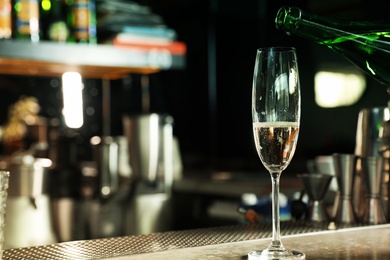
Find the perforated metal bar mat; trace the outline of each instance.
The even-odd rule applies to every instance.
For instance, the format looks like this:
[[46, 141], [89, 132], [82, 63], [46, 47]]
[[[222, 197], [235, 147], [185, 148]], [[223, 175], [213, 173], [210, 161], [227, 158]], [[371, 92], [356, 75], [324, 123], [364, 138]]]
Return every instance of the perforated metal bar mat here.
[[[151, 252], [192, 247], [250, 240], [263, 238], [267, 238], [272, 236], [271, 224], [249, 224], [247, 225], [240, 225], [177, 231], [150, 234], [101, 239], [87, 240], [66, 242], [43, 246], [21, 248], [15, 249], [8, 249], [4, 251], [3, 259], [22, 260], [26, 260], [31, 259], [36, 260], [41, 259], [54, 260], [67, 259], [72, 260], [99, 259]], [[317, 226], [309, 226], [303, 223], [281, 222], [281, 235], [287, 235], [298, 234], [326, 230], [327, 226], [323, 225]]]

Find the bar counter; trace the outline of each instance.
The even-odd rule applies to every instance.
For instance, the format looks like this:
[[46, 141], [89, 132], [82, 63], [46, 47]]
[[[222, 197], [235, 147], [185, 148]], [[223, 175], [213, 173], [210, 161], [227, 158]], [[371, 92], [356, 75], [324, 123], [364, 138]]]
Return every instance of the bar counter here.
[[[271, 229], [271, 224], [245, 224], [239, 225], [189, 230], [165, 232], [152, 234], [66, 242], [51, 245], [11, 249], [5, 249], [3, 259], [23, 259], [70, 259], [74, 260], [91, 259], [133, 260], [156, 259], [247, 259], [247, 253], [252, 250], [265, 248], [270, 243]], [[342, 259], [346, 260], [359, 259], [390, 259], [390, 224], [370, 226], [361, 226], [341, 228], [337, 230], [328, 230], [326, 226], [309, 226], [304, 223], [281, 222], [282, 241], [287, 248], [296, 249], [306, 253], [306, 259]]]

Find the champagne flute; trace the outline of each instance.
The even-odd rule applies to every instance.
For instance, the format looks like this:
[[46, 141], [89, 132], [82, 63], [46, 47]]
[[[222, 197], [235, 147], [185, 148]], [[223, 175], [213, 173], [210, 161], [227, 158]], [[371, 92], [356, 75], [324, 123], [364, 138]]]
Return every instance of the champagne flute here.
[[253, 251], [248, 254], [248, 259], [305, 259], [305, 254], [297, 251], [286, 249], [281, 242], [280, 231], [279, 200], [279, 182], [282, 171], [288, 166], [294, 154], [297, 142], [299, 132], [301, 103], [300, 98], [300, 89], [298, 67], [295, 47], [270, 47], [268, 48], [259, 48], [257, 52], [253, 78], [252, 99], [252, 113], [254, 138], [258, 154], [263, 165], [270, 172], [272, 183], [272, 240], [270, 244], [266, 249]]

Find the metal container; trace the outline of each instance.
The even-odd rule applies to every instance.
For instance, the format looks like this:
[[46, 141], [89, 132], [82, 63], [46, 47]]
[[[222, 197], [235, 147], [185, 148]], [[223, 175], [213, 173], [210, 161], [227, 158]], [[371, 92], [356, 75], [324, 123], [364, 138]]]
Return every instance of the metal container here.
[[363, 184], [364, 174], [361, 160], [360, 159], [361, 157], [376, 156], [383, 156], [385, 159], [383, 167], [384, 174], [383, 175], [383, 180], [381, 189], [382, 199], [385, 205], [384, 207], [387, 215], [390, 208], [388, 191], [389, 187], [390, 156], [388, 151], [382, 151], [384, 147], [390, 147], [390, 143], [384, 146], [382, 142], [387, 141], [387, 138], [382, 138], [383, 132], [383, 127], [388, 120], [390, 120], [390, 109], [387, 107], [374, 107], [372, 108], [364, 108], [360, 110], [358, 117], [356, 133], [356, 140], [355, 153], [358, 157], [356, 168], [355, 188], [354, 195], [354, 203], [358, 217], [363, 217], [365, 206], [365, 194], [367, 193], [366, 188]]
[[125, 223], [126, 234], [143, 234], [168, 230], [171, 228], [171, 190], [174, 172], [174, 163], [178, 160], [174, 157], [176, 150], [173, 138], [173, 118], [169, 115], [149, 114], [134, 116], [124, 116], [123, 120], [124, 134], [128, 141], [128, 148], [130, 155], [130, 164], [137, 183], [137, 189], [131, 201], [126, 210], [127, 219], [132, 221]]
[[335, 217], [335, 222], [345, 224], [353, 224], [357, 223], [358, 219], [353, 204], [353, 195], [355, 176], [356, 163], [357, 157], [352, 154], [333, 154], [333, 161], [340, 193], [339, 201], [337, 204], [337, 209]]
[[367, 192], [366, 197], [365, 209], [363, 217], [363, 222], [366, 224], [383, 224], [387, 222], [383, 205], [382, 201], [381, 190], [383, 179], [383, 161], [384, 163], [383, 157], [379, 156], [370, 156], [361, 158], [362, 166], [364, 174], [364, 182], [366, 185]]
[[372, 108], [365, 108], [360, 111], [358, 117], [356, 133], [356, 139], [355, 154], [359, 156], [375, 156], [380, 155], [379, 148], [379, 143], [380, 131], [382, 126], [384, 122], [390, 120], [390, 111], [388, 107], [376, 107]]
[[29, 155], [21, 157], [6, 165], [6, 169], [10, 171], [9, 190], [7, 201], [7, 208], [5, 232], [5, 239], [4, 248], [11, 248], [22, 247], [51, 244], [58, 242], [53, 229], [50, 204], [49, 189], [50, 180], [48, 171], [48, 167], [51, 165], [51, 161], [47, 159], [37, 159]]
[[306, 215], [306, 219], [313, 222], [329, 222], [330, 218], [329, 214], [326, 208], [323, 200], [328, 189], [333, 176], [327, 174], [315, 173], [310, 174], [299, 174], [298, 176], [301, 180], [310, 199], [310, 204]]
[[130, 164], [134, 174], [138, 180], [154, 185], [160, 182], [165, 182], [168, 193], [172, 183], [173, 173], [173, 135], [172, 130], [173, 118], [167, 115], [151, 114], [144, 114], [146, 115], [132, 116], [124, 116], [123, 119], [124, 134], [127, 138], [128, 142], [128, 147], [130, 155]]
[[37, 159], [31, 156], [25, 156], [20, 163], [12, 163], [7, 165], [6, 169], [11, 172], [11, 177], [9, 183], [9, 196], [19, 196], [36, 197], [36, 196], [49, 193], [49, 185], [50, 179], [49, 174], [47, 170], [51, 165], [51, 161], [48, 159], [39, 158]]

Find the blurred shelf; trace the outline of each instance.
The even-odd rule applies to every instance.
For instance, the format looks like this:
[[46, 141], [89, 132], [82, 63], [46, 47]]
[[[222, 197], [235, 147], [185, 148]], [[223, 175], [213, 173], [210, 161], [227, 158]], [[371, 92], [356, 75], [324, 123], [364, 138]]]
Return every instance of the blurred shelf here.
[[98, 45], [76, 44], [49, 42], [30, 43], [32, 42], [5, 40], [7, 41], [0, 41], [0, 74], [9, 75], [41, 76], [58, 77], [67, 71], [79, 72], [83, 77], [90, 78], [118, 79], [131, 73], [144, 74], [154, 73], [162, 70], [181, 69], [185, 67], [185, 55], [173, 55], [167, 51], [156, 51], [158, 50], [145, 51], [129, 48], [120, 48], [109, 45]]

